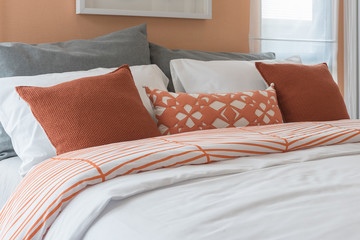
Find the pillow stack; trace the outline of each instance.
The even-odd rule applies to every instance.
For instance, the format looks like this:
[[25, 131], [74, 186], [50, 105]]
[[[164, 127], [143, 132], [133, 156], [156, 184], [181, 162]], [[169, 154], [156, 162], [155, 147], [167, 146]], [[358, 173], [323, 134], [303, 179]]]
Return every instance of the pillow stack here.
[[[150, 64], [150, 53], [149, 44], [147, 40], [147, 28], [145, 24], [137, 26], [119, 31], [93, 39], [87, 40], [74, 40], [66, 42], [38, 44], [12, 43], [0, 43], [0, 78], [4, 78], [16, 76], [32, 76], [49, 73], [57, 73], [74, 71], [87, 70], [102, 67], [108, 68], [113, 67], [118, 67], [124, 64], [135, 65], [141, 65]], [[10, 138], [0, 123], [0, 160], [8, 158], [16, 155], [13, 148]]]
[[[57, 143], [61, 143], [61, 150], [57, 153], [64, 153], [64, 144], [67, 152], [79, 148], [75, 146], [89, 147], [94, 146], [98, 143], [106, 144], [114, 141], [135, 139], [137, 133], [139, 138], [153, 136], [158, 132], [153, 119], [155, 116], [150, 101], [146, 95], [143, 85], [161, 89], [165, 91], [168, 80], [156, 65], [130, 66], [131, 74], [128, 67], [124, 66], [117, 70], [113, 68], [109, 69], [101, 68], [85, 71], [48, 74], [35, 76], [4, 78], [0, 78], [0, 120], [12, 140], [16, 152], [23, 162], [20, 170], [23, 176], [35, 165], [49, 158], [56, 156]], [[124, 125], [130, 133], [119, 134], [119, 125]], [[122, 136], [118, 139], [111, 135], [113, 131]], [[19, 93], [27, 102], [20, 98], [16, 90], [18, 86]], [[110, 79], [114, 81], [103, 86]], [[72, 139], [64, 140], [73, 134]], [[62, 114], [58, 116], [60, 109], [62, 109]], [[75, 144], [75, 138], [80, 142]]]
[[[321, 64], [312, 66], [302, 65], [300, 57], [293, 57], [285, 60], [241, 61], [202, 61], [187, 59], [171, 60], [171, 72], [176, 90], [184, 93], [170, 93], [148, 88], [147, 92], [154, 106], [159, 128], [162, 134], [171, 134], [198, 130], [218, 128], [273, 124], [285, 122], [318, 121], [331, 121], [349, 118], [344, 101], [337, 85], [334, 81], [326, 64]], [[265, 90], [268, 85], [272, 86]]]

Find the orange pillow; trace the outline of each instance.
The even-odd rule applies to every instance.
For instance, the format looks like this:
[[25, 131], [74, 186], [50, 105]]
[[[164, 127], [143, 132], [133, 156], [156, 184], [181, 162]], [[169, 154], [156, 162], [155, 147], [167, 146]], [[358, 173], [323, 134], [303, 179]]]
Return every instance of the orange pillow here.
[[282, 117], [277, 102], [275, 89], [271, 86], [267, 90], [261, 91], [254, 91], [223, 94], [197, 94], [175, 93], [146, 88], [147, 93], [154, 106], [159, 129], [162, 134], [172, 134], [197, 130], [221, 128], [250, 126], [259, 125], [282, 123]]
[[337, 85], [333, 79], [329, 71], [326, 63], [317, 65], [283, 64], [267, 64], [258, 62], [255, 63], [257, 68], [267, 83], [270, 84], [274, 83], [276, 90], [280, 108], [285, 122], [318, 121], [328, 121], [344, 119], [350, 119], [342, 96]]
[[29, 87], [25, 86], [17, 87], [16, 89], [20, 96], [29, 104], [34, 115], [45, 131], [58, 154], [80, 149], [123, 141], [152, 137], [161, 135], [155, 123], [141, 101], [138, 91], [133, 80], [132, 75], [128, 66], [125, 65], [112, 72], [104, 75], [84, 78], [67, 82], [50, 87]]

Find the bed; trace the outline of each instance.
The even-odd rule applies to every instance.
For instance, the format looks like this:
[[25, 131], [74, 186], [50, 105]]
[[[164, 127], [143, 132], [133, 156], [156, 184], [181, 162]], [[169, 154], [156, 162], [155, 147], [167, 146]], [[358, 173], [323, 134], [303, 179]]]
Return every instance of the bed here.
[[[125, 239], [260, 239], [358, 239], [360, 235], [360, 217], [357, 213], [360, 209], [360, 166], [359, 161], [360, 145], [357, 143], [338, 146], [324, 147], [256, 157], [248, 157], [202, 166], [186, 166], [173, 169], [166, 169], [115, 179], [88, 189], [76, 197], [60, 215], [49, 231], [45, 239], [119, 239], [119, 235]], [[127, 185], [137, 189], [146, 186], [143, 190], [125, 197]], [[85, 228], [82, 224], [87, 218], [91, 219]]]
[[[25, 178], [3, 210], [8, 215], [2, 215], [2, 223], [6, 230], [2, 232], [3, 237], [59, 239], [97, 239], [101, 236], [115, 240], [119, 235], [131, 239], [182, 239], [216, 239], [220, 238], [233, 239], [304, 239], [338, 239], [340, 235], [355, 240], [359, 235], [358, 224], [360, 220], [356, 213], [359, 208], [359, 160], [360, 122], [356, 120], [341, 120], [343, 121], [282, 124], [254, 127], [220, 129], [174, 135], [112, 144], [60, 155], [36, 166]], [[36, 180], [44, 183], [33, 185]]]
[[[13, 54], [1, 54], [11, 49], [0, 43], [0, 63], [7, 67], [0, 79], [0, 138], [3, 127], [8, 135], [7, 140], [18, 156], [0, 161], [0, 239], [92, 240], [99, 239], [161, 240], [196, 239], [360, 239], [360, 207], [360, 121], [349, 119], [341, 94], [325, 64], [303, 66], [299, 57], [276, 61], [273, 53], [251, 54], [217, 53], [183, 50], [171, 50], [147, 42], [146, 25], [136, 27], [91, 40], [79, 40], [61, 43], [39, 45], [13, 44]], [[28, 61], [19, 60], [18, 48], [28, 54]], [[284, 84], [290, 78], [292, 87]], [[41, 68], [33, 67], [42, 60]]]

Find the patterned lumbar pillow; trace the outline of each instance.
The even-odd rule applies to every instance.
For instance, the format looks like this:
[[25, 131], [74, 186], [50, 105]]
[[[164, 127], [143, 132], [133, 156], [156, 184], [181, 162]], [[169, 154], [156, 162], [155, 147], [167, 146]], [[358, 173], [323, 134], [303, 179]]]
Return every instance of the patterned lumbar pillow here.
[[154, 106], [160, 132], [165, 135], [191, 131], [233, 127], [239, 127], [259, 125], [275, 124], [283, 122], [281, 113], [278, 106], [276, 92], [272, 84], [268, 89], [260, 91], [251, 91], [234, 93], [220, 94], [197, 94], [175, 93], [154, 89], [146, 88], [147, 93]]

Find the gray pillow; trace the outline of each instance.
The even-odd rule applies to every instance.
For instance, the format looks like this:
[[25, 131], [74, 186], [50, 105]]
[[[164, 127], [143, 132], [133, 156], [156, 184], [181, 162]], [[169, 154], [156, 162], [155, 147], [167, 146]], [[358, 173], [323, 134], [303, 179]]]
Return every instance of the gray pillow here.
[[184, 58], [198, 60], [206, 61], [217, 60], [232, 60], [249, 61], [254, 60], [275, 59], [275, 54], [270, 52], [266, 53], [252, 54], [239, 53], [221, 52], [210, 52], [191, 50], [185, 50], [179, 49], [173, 50], [151, 43], [150, 44], [151, 63], [158, 65], [160, 69], [161, 69], [170, 80], [168, 87], [168, 91], [174, 91], [174, 86], [171, 78], [170, 67], [170, 61], [174, 59], [179, 59]]
[[[92, 39], [90, 40], [74, 40], [65, 42], [38, 44], [12, 43], [0, 43], [0, 77], [25, 76], [30, 76], [42, 74], [86, 70], [101, 67], [118, 67], [124, 64], [133, 65], [143, 65], [150, 64], [150, 55], [149, 44], [147, 40], [147, 28], [145, 24], [137, 26]], [[4, 159], [15, 154], [13, 150], [9, 136], [5, 132], [0, 124], [0, 160]]]
[[10, 43], [0, 43], [0, 77], [23, 76], [30, 76], [49, 73], [66, 72], [72, 71], [87, 70], [100, 67], [105, 67], [107, 68], [120, 66], [124, 64], [133, 65], [141, 65], [150, 64], [150, 58], [149, 45], [147, 41], [147, 36], [146, 23], [138, 26], [130, 28], [89, 40], [74, 40], [65, 42], [38, 44]]
[[14, 152], [10, 138], [7, 134], [3, 128], [3, 127], [0, 123], [0, 161], [11, 157], [16, 156], [16, 153]]

